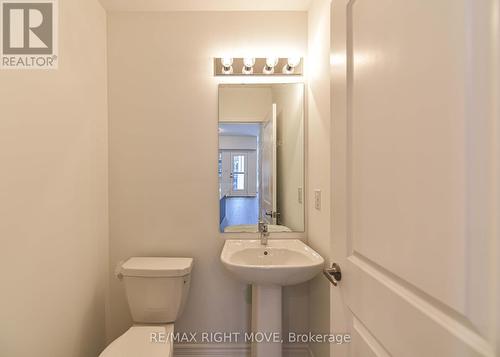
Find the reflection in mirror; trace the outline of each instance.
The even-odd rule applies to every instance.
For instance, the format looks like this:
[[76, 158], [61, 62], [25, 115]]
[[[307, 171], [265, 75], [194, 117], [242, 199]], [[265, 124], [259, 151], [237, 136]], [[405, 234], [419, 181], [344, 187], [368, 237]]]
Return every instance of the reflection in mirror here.
[[259, 221], [267, 223], [269, 232], [304, 232], [304, 85], [299, 83], [287, 84], [219, 85], [219, 162], [218, 167], [219, 179], [220, 219], [220, 232], [257, 232]]

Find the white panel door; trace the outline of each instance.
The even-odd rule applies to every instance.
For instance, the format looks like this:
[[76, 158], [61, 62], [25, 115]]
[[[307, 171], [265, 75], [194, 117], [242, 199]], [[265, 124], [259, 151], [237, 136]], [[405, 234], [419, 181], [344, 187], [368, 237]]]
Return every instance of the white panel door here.
[[343, 276], [339, 286], [331, 289], [332, 332], [351, 332], [352, 344], [332, 345], [332, 356], [398, 356], [424, 357], [500, 356], [498, 348], [499, 296], [499, 177], [498, 60], [500, 6], [496, 0], [431, 0], [333, 0], [331, 14], [332, 38], [333, 198], [333, 230], [331, 259], [341, 265]]
[[260, 219], [270, 224], [276, 224], [277, 198], [277, 126], [277, 111], [276, 104], [272, 104], [272, 107], [261, 128], [260, 143], [261, 166], [260, 179]]

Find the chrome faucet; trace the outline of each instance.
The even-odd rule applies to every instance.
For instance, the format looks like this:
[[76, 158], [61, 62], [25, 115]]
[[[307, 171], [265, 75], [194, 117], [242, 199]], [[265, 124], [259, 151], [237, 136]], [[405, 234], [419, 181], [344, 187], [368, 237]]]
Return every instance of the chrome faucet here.
[[259, 221], [258, 226], [258, 230], [260, 234], [261, 245], [265, 245], [264, 246], [268, 244], [269, 231], [268, 230], [268, 224], [262, 221]]

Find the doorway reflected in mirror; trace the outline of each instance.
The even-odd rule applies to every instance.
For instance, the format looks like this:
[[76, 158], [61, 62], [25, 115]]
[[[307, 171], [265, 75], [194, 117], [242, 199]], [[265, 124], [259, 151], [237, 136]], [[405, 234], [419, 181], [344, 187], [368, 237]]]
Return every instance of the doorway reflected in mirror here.
[[265, 85], [220, 85], [219, 90], [219, 161], [218, 166], [219, 178], [220, 228], [221, 232], [257, 232], [259, 220], [266, 223], [270, 232], [304, 231], [304, 199], [303, 195], [304, 173], [304, 129], [303, 84], [267, 84]]

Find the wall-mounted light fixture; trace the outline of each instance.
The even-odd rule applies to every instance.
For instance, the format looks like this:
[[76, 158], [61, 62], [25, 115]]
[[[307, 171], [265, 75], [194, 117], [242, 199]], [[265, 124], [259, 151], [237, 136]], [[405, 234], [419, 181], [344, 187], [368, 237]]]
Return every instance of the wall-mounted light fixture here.
[[265, 58], [257, 58], [249, 57], [241, 58], [223, 57], [214, 59], [214, 75], [218, 76], [243, 75], [245, 76], [252, 75], [268, 76], [273, 75], [284, 75], [288, 76], [293, 75], [303, 75], [303, 62], [301, 57], [295, 57], [283, 58], [272, 56]]

